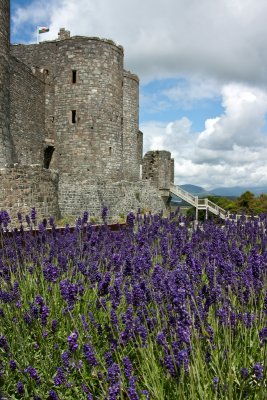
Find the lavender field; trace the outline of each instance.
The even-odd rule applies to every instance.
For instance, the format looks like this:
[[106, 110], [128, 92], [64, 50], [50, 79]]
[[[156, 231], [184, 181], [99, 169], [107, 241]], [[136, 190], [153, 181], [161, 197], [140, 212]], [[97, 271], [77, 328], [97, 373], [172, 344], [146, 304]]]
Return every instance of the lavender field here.
[[6, 234], [10, 221], [7, 213], [1, 212], [0, 252], [0, 390], [10, 399], [59, 400], [84, 399], [110, 400], [219, 399], [267, 399], [267, 215], [258, 220], [218, 223], [207, 221], [197, 227], [193, 226], [177, 213], [165, 218], [161, 215], [128, 215], [127, 225], [113, 233], [106, 224], [96, 230], [88, 221], [88, 213], [84, 213], [73, 232], [68, 226], [62, 231], [57, 231], [53, 219], [42, 222], [35, 233], [35, 210], [23, 223], [19, 215], [20, 227]]

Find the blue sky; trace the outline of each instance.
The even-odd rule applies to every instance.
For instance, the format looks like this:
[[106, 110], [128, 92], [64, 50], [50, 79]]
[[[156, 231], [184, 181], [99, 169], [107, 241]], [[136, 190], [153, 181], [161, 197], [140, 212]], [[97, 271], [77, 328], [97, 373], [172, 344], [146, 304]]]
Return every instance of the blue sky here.
[[267, 186], [267, 65], [267, 26], [266, 22], [267, 4], [265, 0], [143, 0], [126, 1], [122, 0], [15, 0], [11, 3], [12, 21], [11, 41], [17, 43], [36, 42], [36, 26], [50, 26], [50, 32], [40, 36], [41, 41], [55, 39], [60, 26], [69, 29], [72, 35], [83, 35], [109, 38], [124, 47], [125, 69], [137, 74], [140, 79], [140, 128], [144, 134], [144, 150], [169, 149], [175, 159], [175, 182], [179, 184], [190, 183], [203, 186], [208, 189], [220, 186]]

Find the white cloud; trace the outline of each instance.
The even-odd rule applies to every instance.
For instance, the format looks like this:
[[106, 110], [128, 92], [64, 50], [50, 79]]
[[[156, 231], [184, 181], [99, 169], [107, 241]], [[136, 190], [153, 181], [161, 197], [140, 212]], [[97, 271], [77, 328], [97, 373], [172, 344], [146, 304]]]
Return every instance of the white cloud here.
[[193, 76], [188, 79], [184, 79], [172, 87], [168, 89], [162, 91], [162, 95], [163, 94], [172, 101], [174, 101], [178, 105], [184, 108], [191, 108], [194, 103], [205, 100], [213, 100], [220, 97], [221, 93], [221, 85], [215, 80], [210, 79], [203, 77], [197, 77]]
[[190, 74], [199, 74], [224, 81], [235, 80], [266, 84], [267, 80], [266, 68], [267, 64], [267, 26], [266, 22], [267, 2], [262, 0], [253, 1], [245, 0], [186, 0], [145, 0], [136, 0], [130, 3], [123, 0], [95, 0], [35, 0], [26, 7], [18, 7], [13, 19], [14, 25], [17, 31], [27, 24], [33, 24], [38, 25], [41, 20], [45, 24], [44, 17], [50, 26], [51, 32], [42, 36], [42, 40], [55, 38], [60, 27], [66, 27], [74, 34], [105, 37], [110, 38], [124, 46], [125, 50], [126, 67], [139, 75], [142, 81], [165, 77], [182, 76]]
[[190, 120], [185, 118], [166, 124], [149, 122], [141, 126], [145, 139], [144, 143], [145, 151], [166, 149], [170, 151], [175, 159], [175, 175], [177, 184], [192, 183], [209, 187], [239, 185], [267, 185], [267, 138], [262, 129], [264, 125], [267, 111], [267, 96], [265, 92], [253, 87], [243, 85], [231, 84], [223, 87], [222, 91], [223, 105], [225, 109], [223, 114], [213, 119], [208, 119], [205, 124], [205, 129], [201, 132], [192, 132], [192, 125]]

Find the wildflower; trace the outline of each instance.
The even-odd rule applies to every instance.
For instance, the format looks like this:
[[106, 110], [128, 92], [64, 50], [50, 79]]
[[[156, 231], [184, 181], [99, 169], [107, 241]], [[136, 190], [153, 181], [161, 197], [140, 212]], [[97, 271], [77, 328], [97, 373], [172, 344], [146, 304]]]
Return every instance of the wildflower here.
[[127, 389], [127, 393], [130, 400], [139, 400], [139, 397], [136, 390], [136, 377], [132, 377], [130, 378], [129, 387]]
[[90, 366], [97, 366], [98, 364], [97, 360], [95, 356], [95, 353], [92, 346], [89, 344], [85, 344], [83, 347], [83, 351], [85, 358]]
[[64, 373], [63, 369], [59, 367], [58, 369], [57, 367], [57, 372], [53, 380], [54, 380], [54, 384], [57, 386], [63, 385], [66, 381], [65, 373]]
[[219, 378], [217, 376], [213, 378], [213, 383], [215, 390], [217, 390], [219, 382]]
[[267, 327], [264, 327], [259, 333], [259, 337], [262, 345], [265, 344], [267, 344]]
[[25, 369], [25, 372], [27, 372], [31, 378], [39, 383], [41, 382], [41, 380], [38, 374], [36, 369], [30, 366]]
[[112, 384], [111, 384], [108, 389], [108, 393], [109, 395], [108, 399], [111, 400], [116, 400], [120, 393], [120, 386], [119, 382], [117, 382]]
[[246, 378], [250, 375], [249, 374], [248, 368], [246, 368], [242, 367], [240, 373], [241, 371], [241, 375], [243, 379], [248, 379]]
[[17, 367], [17, 365], [15, 361], [16, 360], [11, 359], [13, 360], [10, 360], [10, 364], [9, 362], [10, 368], [11, 370], [15, 371]]
[[77, 344], [78, 336], [78, 332], [76, 331], [74, 332], [73, 332], [69, 335], [67, 340], [68, 340], [69, 349], [71, 352], [75, 352], [78, 348], [78, 342]]
[[24, 393], [24, 386], [22, 382], [20, 381], [18, 382], [17, 383], [16, 388], [17, 392], [19, 395], [23, 395]]
[[58, 324], [57, 320], [53, 319], [55, 320], [52, 320], [51, 327], [52, 333], [55, 333], [57, 329], [57, 324]]
[[9, 347], [5, 336], [3, 334], [0, 338], [0, 348], [3, 348], [8, 354], [9, 350]]
[[33, 224], [35, 225], [36, 223], [36, 210], [34, 206], [31, 210], [31, 219]]
[[128, 356], [124, 357], [122, 361], [123, 361], [124, 371], [124, 373], [127, 379], [130, 379], [132, 375], [133, 369], [131, 362]]
[[108, 369], [108, 378], [109, 382], [115, 383], [119, 377], [120, 375], [120, 369], [118, 365], [119, 364], [113, 363]]
[[82, 382], [82, 386], [81, 384], [83, 392], [87, 395], [87, 400], [93, 400], [93, 397], [88, 387], [88, 386], [83, 383]]
[[49, 394], [48, 400], [59, 400], [59, 398], [55, 390], [51, 390], [50, 389]]
[[263, 379], [263, 370], [264, 370], [263, 366], [259, 363], [258, 362], [256, 363], [255, 364], [253, 368], [253, 372], [257, 381], [259, 381]]
[[41, 308], [40, 315], [41, 323], [44, 327], [47, 323], [48, 316], [49, 314], [49, 310], [48, 306], [44, 306]]
[[127, 216], [126, 221], [127, 225], [132, 228], [134, 225], [135, 216], [134, 213], [130, 212]]
[[84, 211], [82, 219], [82, 224], [85, 225], [88, 221], [89, 214], [88, 211]]
[[47, 263], [49, 264], [43, 268], [43, 274], [46, 280], [50, 282], [55, 283], [60, 275], [59, 270], [57, 266], [50, 264], [52, 263]]
[[70, 354], [67, 350], [66, 352], [64, 352], [61, 356], [62, 363], [64, 368], [67, 370], [68, 370], [70, 366], [69, 362], [70, 362], [69, 358], [70, 360]]

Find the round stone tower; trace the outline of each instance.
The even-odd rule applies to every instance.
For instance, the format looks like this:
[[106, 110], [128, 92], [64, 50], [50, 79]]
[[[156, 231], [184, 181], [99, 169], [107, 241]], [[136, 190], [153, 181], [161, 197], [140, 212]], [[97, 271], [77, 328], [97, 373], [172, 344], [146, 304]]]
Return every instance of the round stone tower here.
[[122, 162], [123, 110], [123, 48], [108, 40], [75, 36], [75, 37], [61, 39], [57, 44], [57, 75], [55, 79], [55, 129], [56, 135], [55, 142], [57, 166], [64, 179], [72, 178], [75, 182], [90, 181], [94, 182], [117, 181], [122, 180]]
[[136, 181], [140, 179], [140, 158], [138, 141], [139, 129], [139, 80], [137, 76], [127, 71], [124, 71], [123, 92], [123, 159], [124, 179], [132, 181]]
[[9, 57], [10, 37], [10, 4], [9, 0], [0, 0], [0, 90], [0, 159], [0, 166], [4, 166], [5, 164], [9, 164], [13, 162], [13, 156], [12, 158], [13, 151], [10, 133], [10, 61]]

